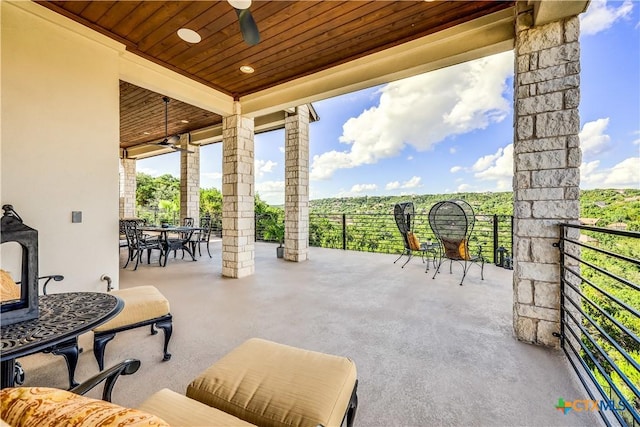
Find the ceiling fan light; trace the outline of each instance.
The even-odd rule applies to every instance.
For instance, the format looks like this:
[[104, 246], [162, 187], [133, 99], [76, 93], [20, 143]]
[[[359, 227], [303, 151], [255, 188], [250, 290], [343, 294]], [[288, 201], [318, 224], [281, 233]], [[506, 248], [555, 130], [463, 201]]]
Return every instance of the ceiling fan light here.
[[227, 0], [230, 5], [236, 9], [241, 9], [239, 10], [248, 9], [251, 5], [252, 1], [250, 0]]
[[255, 71], [254, 68], [248, 65], [242, 65], [240, 68], [240, 70], [242, 73], [249, 74], [253, 73]]
[[180, 28], [177, 32], [178, 36], [183, 40], [190, 43], [198, 43], [201, 41], [201, 37], [198, 33], [193, 30], [185, 28]]

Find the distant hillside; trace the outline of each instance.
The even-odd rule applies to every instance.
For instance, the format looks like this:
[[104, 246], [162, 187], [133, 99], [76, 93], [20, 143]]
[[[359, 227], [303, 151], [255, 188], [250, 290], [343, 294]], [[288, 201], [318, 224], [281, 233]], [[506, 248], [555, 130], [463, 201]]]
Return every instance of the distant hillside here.
[[[310, 212], [315, 213], [392, 213], [394, 204], [404, 201], [413, 201], [418, 213], [427, 213], [433, 204], [440, 200], [453, 199], [463, 199], [470, 203], [477, 214], [513, 215], [513, 192], [461, 193], [430, 195], [392, 196], [367, 196], [359, 197], [319, 199], [310, 201]], [[640, 189], [615, 190], [611, 189], [598, 189], [594, 190], [583, 190], [580, 197], [581, 211], [580, 217], [594, 219], [597, 226], [607, 226], [613, 223], [623, 223], [627, 225], [627, 229], [640, 231]]]

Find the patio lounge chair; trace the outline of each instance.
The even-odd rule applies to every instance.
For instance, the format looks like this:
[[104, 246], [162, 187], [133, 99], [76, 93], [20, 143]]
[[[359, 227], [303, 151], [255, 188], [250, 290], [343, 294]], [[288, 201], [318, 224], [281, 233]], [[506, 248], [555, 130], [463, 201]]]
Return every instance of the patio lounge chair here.
[[477, 254], [471, 255], [469, 248], [469, 242], [475, 223], [475, 216], [472, 207], [466, 202], [462, 200], [449, 200], [436, 203], [429, 212], [429, 224], [440, 243], [439, 257], [433, 279], [437, 275], [444, 259], [450, 259], [450, 274], [452, 270], [453, 261], [459, 262], [463, 267], [463, 274], [460, 282], [461, 286], [471, 264], [479, 264], [481, 268], [481, 277], [483, 281], [484, 258], [482, 254], [482, 248], [480, 244]]

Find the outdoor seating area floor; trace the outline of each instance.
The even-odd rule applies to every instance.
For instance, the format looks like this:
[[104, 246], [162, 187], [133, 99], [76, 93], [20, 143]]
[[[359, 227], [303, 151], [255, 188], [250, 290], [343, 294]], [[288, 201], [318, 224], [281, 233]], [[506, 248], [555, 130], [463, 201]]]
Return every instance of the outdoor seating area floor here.
[[[136, 271], [120, 269], [120, 288], [144, 285], [155, 285], [170, 301], [174, 324], [170, 345], [171, 361], [162, 362], [162, 333], [151, 336], [147, 327], [120, 333], [106, 348], [105, 367], [127, 358], [139, 358], [143, 364], [136, 374], [117, 380], [113, 402], [134, 407], [154, 392], [165, 387], [184, 394], [188, 383], [214, 362], [250, 337], [259, 337], [294, 346], [353, 358], [357, 367], [359, 404], [355, 426], [561, 426], [596, 425], [600, 422], [594, 413], [572, 411], [566, 415], [555, 408], [560, 396], [568, 401], [588, 398], [561, 351], [519, 342], [514, 337], [512, 323], [512, 271], [486, 264], [484, 281], [480, 281], [480, 267], [472, 266], [463, 286], [458, 286], [462, 267], [454, 265], [450, 275], [448, 262], [434, 280], [432, 268], [427, 274], [419, 257], [412, 260], [403, 268], [393, 262], [398, 255], [310, 248], [308, 262], [295, 263], [276, 258], [275, 244], [256, 243], [254, 275], [239, 279], [224, 278], [221, 274], [220, 241], [212, 243], [212, 259], [205, 255], [196, 261], [169, 258], [167, 267], [143, 263]], [[20, 359], [26, 371], [26, 384], [67, 388], [67, 372], [63, 358], [44, 353]], [[80, 381], [99, 371], [91, 349], [92, 337], [88, 333], [79, 339], [84, 350], [79, 359], [76, 379]], [[93, 390], [91, 396], [100, 397], [100, 393]]]

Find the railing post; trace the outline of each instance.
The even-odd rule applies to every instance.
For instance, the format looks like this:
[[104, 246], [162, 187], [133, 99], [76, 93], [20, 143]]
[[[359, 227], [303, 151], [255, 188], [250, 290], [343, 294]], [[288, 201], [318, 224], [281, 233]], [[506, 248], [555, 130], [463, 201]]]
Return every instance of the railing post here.
[[346, 250], [347, 245], [346, 230], [346, 214], [343, 213], [342, 216], [342, 249], [345, 250]]
[[497, 251], [499, 242], [498, 239], [498, 218], [497, 214], [493, 214], [493, 256], [494, 262], [497, 266], [498, 264], [498, 260]]

